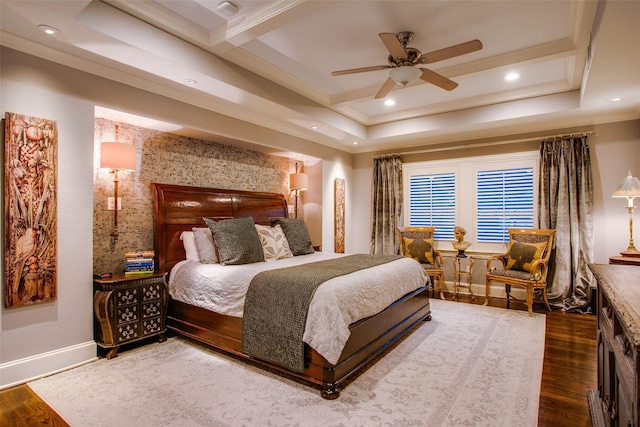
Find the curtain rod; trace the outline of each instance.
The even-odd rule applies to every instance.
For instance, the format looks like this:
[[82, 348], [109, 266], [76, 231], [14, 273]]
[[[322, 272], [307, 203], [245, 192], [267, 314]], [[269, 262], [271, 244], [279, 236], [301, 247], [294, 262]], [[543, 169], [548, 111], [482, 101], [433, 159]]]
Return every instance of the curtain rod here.
[[374, 159], [381, 159], [395, 157], [400, 157], [400, 154], [396, 153], [389, 153], [387, 154], [372, 155], [371, 157]]
[[515, 143], [535, 141], [540, 141], [565, 137], [571, 137], [580, 135], [584, 136], [591, 135], [597, 135], [597, 131], [592, 130], [567, 134], [562, 134], [516, 139], [513, 140], [497, 141], [475, 144], [469, 144], [427, 149], [413, 151], [403, 152], [402, 155], [412, 154], [416, 154], [463, 149], [483, 147], [502, 145], [505, 145]]

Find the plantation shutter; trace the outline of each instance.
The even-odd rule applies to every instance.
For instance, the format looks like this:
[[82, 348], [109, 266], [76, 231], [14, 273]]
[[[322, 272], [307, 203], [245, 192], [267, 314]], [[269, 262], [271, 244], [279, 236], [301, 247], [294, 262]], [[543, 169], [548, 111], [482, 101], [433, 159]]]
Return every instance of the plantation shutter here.
[[455, 209], [456, 205], [455, 174], [451, 173], [443, 174], [436, 174], [414, 175], [409, 178], [409, 211], [409, 225], [414, 226], [435, 226], [434, 239], [453, 239], [453, 229], [455, 225]]
[[534, 219], [533, 168], [517, 168], [513, 169], [482, 171], [477, 172], [477, 236], [478, 242], [505, 242], [509, 240], [507, 228], [532, 228]]

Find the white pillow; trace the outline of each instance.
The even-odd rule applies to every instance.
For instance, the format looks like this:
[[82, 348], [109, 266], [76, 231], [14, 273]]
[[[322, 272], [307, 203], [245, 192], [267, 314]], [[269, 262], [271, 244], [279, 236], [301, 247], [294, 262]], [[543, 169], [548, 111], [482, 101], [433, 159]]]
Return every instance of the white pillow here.
[[288, 242], [280, 225], [277, 225], [273, 227], [260, 225], [256, 224], [255, 226], [261, 241], [265, 261], [270, 261], [287, 258], [292, 258], [293, 256], [289, 246]]
[[201, 263], [218, 263], [218, 260], [215, 248], [213, 237], [211, 231], [208, 227], [206, 228], [197, 228], [195, 227], [192, 229], [195, 237], [195, 241], [199, 259]]
[[185, 231], [180, 234], [180, 239], [183, 243], [186, 255], [186, 260], [199, 261], [199, 256], [197, 251], [194, 233], [190, 231]]

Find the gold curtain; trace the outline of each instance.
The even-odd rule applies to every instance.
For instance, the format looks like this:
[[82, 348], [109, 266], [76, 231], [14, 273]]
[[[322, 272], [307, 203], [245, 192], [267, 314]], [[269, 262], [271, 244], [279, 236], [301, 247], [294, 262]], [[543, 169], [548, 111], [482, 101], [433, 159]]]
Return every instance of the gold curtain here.
[[372, 188], [372, 232], [370, 253], [375, 254], [397, 254], [399, 248], [397, 238], [396, 228], [400, 223], [402, 212], [403, 197], [402, 178], [402, 163], [399, 155], [394, 154], [374, 157], [374, 162]]

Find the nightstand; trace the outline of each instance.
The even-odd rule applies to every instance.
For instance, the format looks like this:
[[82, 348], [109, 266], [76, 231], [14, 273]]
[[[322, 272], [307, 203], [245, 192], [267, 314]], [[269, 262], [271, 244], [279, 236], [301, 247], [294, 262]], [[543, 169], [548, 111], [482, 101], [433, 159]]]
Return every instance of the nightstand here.
[[110, 359], [115, 357], [120, 345], [133, 342], [158, 335], [160, 342], [167, 340], [165, 334], [166, 328], [165, 323], [168, 295], [165, 271], [134, 275], [116, 274], [111, 278], [94, 280], [94, 335], [99, 348], [110, 349], [106, 357]]
[[458, 257], [456, 256], [453, 261], [454, 265], [453, 272], [453, 300], [458, 300], [458, 293], [460, 288], [467, 288], [471, 296], [471, 300], [474, 301], [475, 297], [472, 291], [471, 284], [472, 286], [472, 272], [474, 263], [474, 259], [472, 256], [464, 257]]

